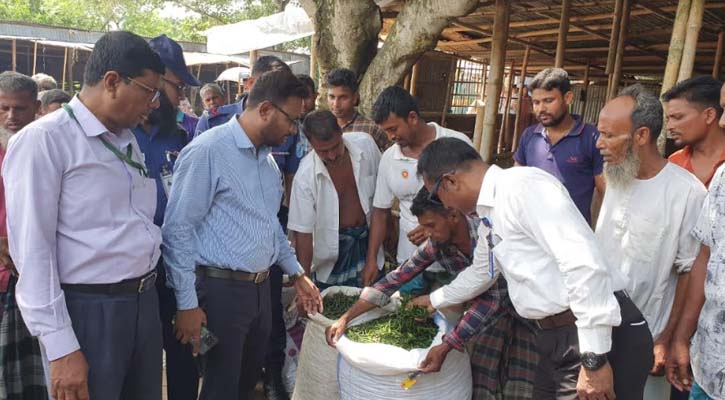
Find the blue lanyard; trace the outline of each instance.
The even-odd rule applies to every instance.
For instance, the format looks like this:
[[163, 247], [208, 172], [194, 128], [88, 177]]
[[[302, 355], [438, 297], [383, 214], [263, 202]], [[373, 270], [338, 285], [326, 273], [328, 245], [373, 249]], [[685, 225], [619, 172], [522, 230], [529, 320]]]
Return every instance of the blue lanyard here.
[[493, 251], [494, 247], [493, 236], [492, 223], [488, 217], [482, 217], [481, 221], [485, 227], [489, 229], [486, 239], [488, 247], [488, 253], [489, 273], [491, 278], [494, 279], [494, 255]]

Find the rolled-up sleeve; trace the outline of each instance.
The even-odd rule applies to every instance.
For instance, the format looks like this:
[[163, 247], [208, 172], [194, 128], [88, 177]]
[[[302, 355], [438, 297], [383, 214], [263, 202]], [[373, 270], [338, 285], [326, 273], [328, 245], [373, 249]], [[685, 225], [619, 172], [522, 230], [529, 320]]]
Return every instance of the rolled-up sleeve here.
[[196, 229], [207, 215], [213, 203], [217, 178], [214, 174], [212, 156], [208, 147], [197, 146], [184, 148], [175, 164], [174, 180], [171, 190], [162, 229], [163, 243], [162, 251], [167, 272], [169, 285], [174, 289], [179, 310], [193, 309], [199, 305], [195, 289], [195, 269], [198, 256], [198, 247]]
[[682, 274], [690, 271], [696, 257], [699, 252], [700, 244], [690, 233], [696, 225], [700, 213], [703, 208], [703, 204], [706, 194], [706, 190], [703, 185], [702, 187], [691, 189], [687, 195], [688, 197], [685, 210], [678, 237], [678, 249], [674, 263], [677, 273]]
[[20, 276], [16, 289], [17, 302], [25, 322], [31, 334], [38, 337], [46, 350], [49, 360], [56, 360], [80, 348], [74, 332], [60, 283], [57, 261], [56, 233], [59, 209], [59, 201], [65, 169], [61, 147], [51, 141], [53, 133], [31, 127], [13, 137], [2, 167], [5, 191], [10, 252]]

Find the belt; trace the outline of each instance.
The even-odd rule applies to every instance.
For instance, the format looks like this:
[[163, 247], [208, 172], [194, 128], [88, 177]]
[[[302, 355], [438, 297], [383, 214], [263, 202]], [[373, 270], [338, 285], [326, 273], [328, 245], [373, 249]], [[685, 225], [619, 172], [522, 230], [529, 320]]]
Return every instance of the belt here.
[[270, 273], [269, 269], [265, 271], [257, 273], [253, 273], [242, 271], [238, 271], [209, 266], [200, 265], [199, 270], [204, 276], [212, 278], [232, 280], [238, 281], [251, 282], [258, 284], [264, 283], [268, 278]]
[[124, 280], [120, 282], [107, 284], [60, 284], [63, 290], [95, 294], [105, 294], [109, 295], [120, 294], [125, 294], [142, 293], [154, 287], [157, 276], [157, 272], [155, 270], [141, 277]]
[[544, 330], [550, 330], [562, 327], [574, 325], [577, 319], [576, 318], [571, 310], [567, 309], [566, 311], [538, 320], [533, 321], [539, 329]]

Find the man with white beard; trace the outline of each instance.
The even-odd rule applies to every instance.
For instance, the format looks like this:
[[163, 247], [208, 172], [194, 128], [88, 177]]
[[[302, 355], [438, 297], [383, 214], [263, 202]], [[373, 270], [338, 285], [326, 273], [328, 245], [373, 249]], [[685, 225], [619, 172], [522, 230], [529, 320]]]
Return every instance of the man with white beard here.
[[669, 399], [670, 387], [663, 375], [665, 361], [674, 329], [681, 314], [690, 269], [700, 246], [690, 232], [696, 223], [706, 191], [702, 183], [693, 175], [677, 165], [668, 162], [658, 151], [656, 143], [662, 127], [663, 111], [659, 99], [639, 84], [626, 88], [601, 110], [597, 129], [601, 133], [596, 145], [605, 160], [604, 171], [607, 187], [596, 228], [597, 240], [610, 266], [619, 268], [628, 278], [627, 291], [648, 322], [654, 341], [654, 363], [645, 390], [645, 400]]

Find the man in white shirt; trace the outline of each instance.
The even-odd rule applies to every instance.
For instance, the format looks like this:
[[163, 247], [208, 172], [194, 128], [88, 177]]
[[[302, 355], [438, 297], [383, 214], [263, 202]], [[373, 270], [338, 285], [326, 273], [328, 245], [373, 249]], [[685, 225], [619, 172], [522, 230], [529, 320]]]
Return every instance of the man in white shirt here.
[[[420, 226], [410, 210], [413, 199], [423, 185], [423, 180], [416, 173], [418, 158], [425, 147], [434, 140], [444, 137], [454, 137], [472, 146], [470, 139], [464, 134], [443, 127], [433, 122], [427, 123], [421, 118], [417, 102], [406, 90], [395, 85], [382, 90], [374, 105], [373, 119], [395, 143], [385, 151], [381, 159], [374, 197], [367, 262], [364, 274], [365, 287], [375, 282], [378, 266], [375, 256], [379, 250], [387, 233], [390, 211], [397, 197], [400, 203], [399, 237], [397, 251], [397, 260], [399, 264], [405, 262], [426, 239], [424, 230]], [[404, 287], [414, 291], [424, 285], [420, 277], [413, 285], [409, 284]], [[444, 271], [436, 262], [428, 270], [432, 272]]]
[[[296, 233], [295, 248], [299, 262], [320, 288], [337, 285], [362, 287], [362, 270], [365, 265], [368, 243], [368, 227], [380, 157], [380, 153], [374, 140], [366, 133], [343, 133], [331, 111], [315, 111], [306, 116], [302, 128], [314, 151], [303, 159], [293, 182], [288, 223], [288, 229]], [[382, 251], [376, 255], [378, 265], [382, 265]]]
[[699, 243], [689, 233], [695, 225], [706, 191], [705, 187], [695, 176], [664, 158], [657, 149], [657, 139], [662, 128], [663, 112], [660, 100], [639, 84], [624, 89], [618, 96], [606, 104], [599, 114], [598, 130], [601, 134], [596, 144], [605, 161], [604, 172], [609, 189], [605, 194], [596, 229], [597, 240], [610, 266], [618, 268], [628, 279], [627, 292], [648, 321], [654, 341], [654, 364], [645, 391], [645, 400], [662, 400], [670, 398], [670, 387], [664, 376], [664, 363], [672, 335], [683, 306], [690, 269], [699, 249]]
[[505, 170], [484, 163], [477, 151], [457, 140], [445, 138], [432, 142], [421, 155], [417, 168], [432, 196], [447, 206], [458, 209], [467, 214], [477, 212], [482, 222], [477, 245], [472, 266], [459, 274], [455, 280], [467, 281], [478, 290], [468, 290], [475, 295], [490, 287], [500, 270], [508, 282], [509, 293], [513, 306], [521, 316], [535, 321], [541, 330], [537, 336], [537, 350], [540, 356], [534, 390], [534, 399], [613, 399], [641, 399], [647, 374], [652, 364], [652, 340], [647, 323], [627, 295], [621, 291], [627, 284], [618, 271], [608, 266], [596, 243], [594, 235], [562, 184], [553, 176], [536, 168], [521, 167]]
[[164, 64], [143, 38], [129, 32], [108, 32], [97, 41], [86, 65], [82, 90], [66, 107], [30, 124], [11, 140], [2, 170], [5, 184], [10, 251], [20, 276], [17, 286], [17, 302], [30, 332], [38, 337], [50, 362], [51, 395], [57, 399], [161, 399], [162, 335], [155, 281], [161, 234], [153, 219], [156, 202], [156, 184], [148, 175], [140, 149], [130, 128], [138, 125], [159, 104], [161, 77], [165, 70]]

